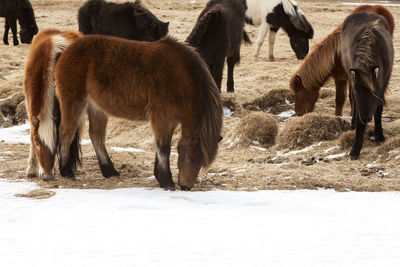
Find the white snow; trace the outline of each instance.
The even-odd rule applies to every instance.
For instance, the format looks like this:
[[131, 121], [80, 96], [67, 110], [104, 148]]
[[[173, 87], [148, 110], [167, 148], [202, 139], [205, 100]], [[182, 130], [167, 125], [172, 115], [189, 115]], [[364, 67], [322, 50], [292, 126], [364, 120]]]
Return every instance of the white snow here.
[[335, 154], [327, 156], [325, 157], [328, 159], [334, 159], [343, 157], [347, 155], [347, 153], [338, 153], [340, 154]]
[[135, 148], [131, 148], [115, 147], [111, 147], [111, 149], [115, 150], [113, 151], [124, 152], [145, 152], [144, 150]]
[[2, 266], [290, 266], [400, 266], [400, 233], [398, 225], [400, 218], [400, 192], [375, 193], [337, 192], [324, 190], [314, 191], [269, 191], [247, 192], [216, 191], [200, 192], [164, 191], [160, 189], [79, 190], [67, 189], [57, 189], [54, 197], [44, 200], [37, 200], [15, 197], [14, 193], [22, 193], [37, 188], [33, 184], [25, 182], [11, 182], [0, 178], [0, 257]]
[[223, 115], [225, 116], [229, 116], [227, 117], [232, 116], [233, 112], [228, 108], [227, 107], [223, 107]]
[[26, 122], [26, 123], [21, 125], [5, 128], [0, 128], [0, 141], [2, 140], [6, 143], [12, 144], [19, 143], [24, 143], [29, 144], [30, 142], [30, 135], [29, 131], [30, 127], [30, 122]]
[[295, 113], [295, 111], [293, 110], [287, 110], [289, 111], [285, 111], [277, 115], [278, 117], [285, 118], [293, 116]]

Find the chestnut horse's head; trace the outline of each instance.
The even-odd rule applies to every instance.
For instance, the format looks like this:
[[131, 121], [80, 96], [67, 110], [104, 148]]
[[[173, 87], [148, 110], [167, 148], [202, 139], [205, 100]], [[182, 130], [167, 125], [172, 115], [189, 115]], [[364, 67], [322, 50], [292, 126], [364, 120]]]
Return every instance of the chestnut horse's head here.
[[56, 152], [56, 129], [54, 125], [53, 120], [45, 120], [41, 122], [38, 118], [33, 118], [31, 122], [32, 129], [31, 130], [31, 137], [32, 147], [36, 156], [39, 166], [39, 176], [45, 180], [52, 179], [54, 174], [54, 165]]
[[301, 77], [298, 75], [294, 75], [291, 80], [290, 83], [290, 87], [295, 96], [295, 111], [298, 116], [301, 116], [305, 114], [305, 113], [312, 112], [314, 108], [316, 102], [319, 96], [319, 90], [315, 90], [312, 88], [307, 88], [303, 85]]
[[178, 183], [182, 190], [190, 190], [194, 185], [198, 176], [200, 169], [204, 163], [204, 159], [201, 148], [200, 139], [199, 137], [187, 137], [183, 136], [178, 144], [178, 167], [179, 171], [178, 178]]

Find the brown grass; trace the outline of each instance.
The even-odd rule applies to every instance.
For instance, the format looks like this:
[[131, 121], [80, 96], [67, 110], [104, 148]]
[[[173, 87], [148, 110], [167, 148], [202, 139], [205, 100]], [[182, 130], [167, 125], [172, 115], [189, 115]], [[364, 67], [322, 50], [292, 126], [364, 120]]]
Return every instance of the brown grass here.
[[378, 154], [385, 155], [389, 153], [389, 151], [395, 150], [396, 149], [400, 147], [400, 137], [396, 137], [387, 141], [383, 144], [378, 147], [377, 148], [376, 150]]
[[18, 194], [14, 195], [17, 197], [21, 197], [37, 199], [46, 199], [50, 198], [56, 194], [55, 192], [44, 189], [36, 189], [24, 194]]
[[350, 129], [350, 123], [338, 117], [321, 115], [314, 113], [310, 113], [301, 117], [292, 119], [287, 122], [286, 123], [278, 136], [278, 145], [282, 148], [287, 148], [304, 147], [310, 145], [316, 141], [331, 140], [338, 138], [343, 131]]

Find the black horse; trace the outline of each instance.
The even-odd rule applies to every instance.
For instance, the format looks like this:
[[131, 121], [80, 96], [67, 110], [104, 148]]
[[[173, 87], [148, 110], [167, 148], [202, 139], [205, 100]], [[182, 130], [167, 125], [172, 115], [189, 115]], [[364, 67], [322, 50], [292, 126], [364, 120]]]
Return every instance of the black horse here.
[[136, 0], [135, 2], [127, 2], [120, 4], [109, 2], [102, 0], [88, 0], [79, 10], [78, 16], [79, 30], [80, 31], [85, 34], [101, 34], [110, 35], [133, 40], [146, 41], [155, 41], [165, 36], [168, 32], [168, 28], [169, 22], [165, 23], [161, 21], [147, 9], [141, 5], [140, 0]]
[[17, 37], [17, 21], [18, 19], [21, 28], [20, 31], [20, 38], [22, 43], [31, 43], [34, 35], [37, 34], [38, 30], [33, 9], [31, 3], [27, 0], [0, 0], [0, 17], [5, 17], [5, 30], [3, 38], [3, 43], [7, 45], [9, 44], [8, 39], [8, 35], [10, 27], [13, 34], [13, 45], [20, 45]]
[[221, 91], [221, 83], [225, 58], [227, 57], [228, 72], [227, 87], [227, 92], [234, 92], [234, 86], [233, 73], [234, 67], [240, 60], [240, 51], [241, 41], [242, 37], [246, 42], [251, 42], [243, 29], [244, 25], [245, 14], [247, 7], [245, 0], [210, 0], [199, 16], [197, 22], [189, 36], [187, 37], [186, 42], [196, 48], [208, 65], [211, 73], [220, 91]]
[[347, 17], [342, 26], [341, 51], [341, 59], [346, 72], [350, 80], [350, 88], [353, 101], [353, 107], [352, 126], [356, 129], [355, 138], [352, 150], [350, 153], [350, 159], [354, 160], [358, 159], [363, 142], [363, 137], [367, 123], [374, 117], [375, 127], [374, 131], [375, 137], [375, 141], [382, 142], [385, 140], [381, 123], [382, 110], [385, 103], [384, 95], [389, 82], [393, 66], [394, 55], [393, 44], [389, 26], [385, 18], [374, 13], [363, 13], [355, 13]]

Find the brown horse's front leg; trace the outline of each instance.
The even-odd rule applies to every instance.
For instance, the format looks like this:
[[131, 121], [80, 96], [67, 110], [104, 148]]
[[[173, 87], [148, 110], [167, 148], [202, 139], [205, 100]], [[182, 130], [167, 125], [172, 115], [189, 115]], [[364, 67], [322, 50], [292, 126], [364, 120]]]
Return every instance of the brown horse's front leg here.
[[157, 148], [154, 167], [154, 174], [161, 187], [167, 190], [171, 190], [174, 191], [175, 189], [175, 185], [172, 179], [172, 175], [170, 169], [170, 163], [169, 159], [170, 153], [170, 145], [161, 145], [157, 144]]
[[38, 167], [37, 162], [38, 164], [37, 159], [34, 149], [34, 140], [33, 142], [31, 137], [30, 149], [28, 162], [28, 166], [26, 170], [26, 174], [27, 178], [33, 178], [37, 176]]
[[336, 96], [335, 100], [336, 104], [335, 115], [338, 116], [342, 116], [343, 109], [346, 97], [347, 84], [347, 80], [339, 79], [335, 78], [334, 81], [335, 81], [336, 91]]
[[232, 57], [228, 57], [227, 60], [228, 71], [227, 78], [227, 92], [234, 92], [234, 78], [233, 76], [235, 63], [236, 65], [240, 60], [240, 55], [239, 51], [236, 51]]
[[8, 39], [8, 35], [10, 27], [8, 20], [10, 19], [6, 18], [5, 23], [5, 29], [3, 37], [3, 42], [5, 45], [9, 45]]
[[19, 44], [19, 43], [17, 35], [17, 20], [15, 19], [13, 19], [9, 21], [11, 29], [13, 36], [13, 42], [14, 46], [20, 45]]

